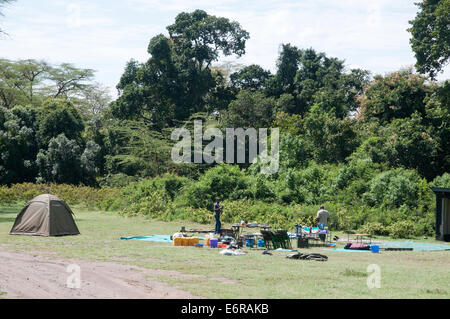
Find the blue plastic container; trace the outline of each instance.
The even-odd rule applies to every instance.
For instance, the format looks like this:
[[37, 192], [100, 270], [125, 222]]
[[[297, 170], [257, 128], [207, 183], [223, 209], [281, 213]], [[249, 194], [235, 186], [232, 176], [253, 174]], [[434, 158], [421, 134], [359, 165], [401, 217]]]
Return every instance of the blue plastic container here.
[[379, 246], [375, 245], [373, 245], [370, 247], [372, 252], [374, 253], [378, 253], [379, 251]]
[[218, 246], [218, 239], [216, 238], [211, 238], [210, 241], [210, 247], [213, 248], [217, 248]]
[[254, 244], [254, 241], [251, 239], [247, 240], [246, 241], [246, 247], [248, 247], [253, 248]]
[[265, 247], [265, 241], [263, 240], [258, 240], [257, 245], [259, 247]]

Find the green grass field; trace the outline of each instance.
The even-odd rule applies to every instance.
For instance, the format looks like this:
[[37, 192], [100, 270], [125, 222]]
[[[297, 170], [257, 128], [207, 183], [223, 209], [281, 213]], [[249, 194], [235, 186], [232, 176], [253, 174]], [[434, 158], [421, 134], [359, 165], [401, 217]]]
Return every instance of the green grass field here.
[[[26, 252], [37, 255], [90, 260], [113, 261], [153, 269], [174, 270], [180, 275], [160, 275], [158, 279], [195, 295], [207, 298], [386, 298], [450, 298], [450, 251], [434, 252], [383, 252], [378, 254], [358, 252], [354, 253], [325, 251], [320, 248], [302, 250], [302, 252], [316, 252], [329, 256], [328, 262], [286, 259], [287, 252], [274, 252], [273, 256], [263, 255], [260, 249], [247, 249], [248, 254], [243, 256], [221, 256], [218, 249], [186, 247], [175, 247], [170, 244], [119, 240], [123, 236], [133, 236], [157, 234], [173, 234], [183, 226], [190, 228], [202, 228], [206, 226], [179, 222], [171, 223], [147, 220], [143, 218], [125, 218], [115, 213], [94, 211], [74, 207], [76, 219], [81, 235], [77, 236], [50, 238], [8, 235], [21, 204], [12, 206], [0, 206], [0, 249]], [[367, 285], [368, 274], [367, 269], [370, 264], [377, 264], [381, 270], [381, 288], [369, 289]]]

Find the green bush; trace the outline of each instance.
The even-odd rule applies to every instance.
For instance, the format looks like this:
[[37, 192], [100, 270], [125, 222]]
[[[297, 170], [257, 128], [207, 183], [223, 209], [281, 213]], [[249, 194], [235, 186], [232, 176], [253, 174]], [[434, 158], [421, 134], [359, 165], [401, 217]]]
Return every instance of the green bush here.
[[336, 178], [334, 182], [334, 186], [337, 193], [337, 199], [345, 203], [350, 204], [361, 203], [362, 195], [369, 190], [369, 181], [379, 173], [379, 165], [375, 164], [368, 160], [352, 160], [346, 165], [339, 169]]
[[359, 232], [364, 233], [366, 233], [372, 235], [387, 235], [389, 234], [385, 226], [382, 224], [378, 222], [369, 222], [365, 224], [359, 229]]
[[440, 188], [450, 188], [450, 173], [447, 173], [447, 172], [442, 175], [437, 177], [433, 180], [431, 184], [433, 187]]
[[[278, 174], [271, 176], [248, 174], [237, 166], [219, 165], [209, 170], [196, 181], [173, 174], [165, 174], [158, 177], [131, 182], [122, 187], [107, 187], [97, 188], [59, 184], [35, 184], [29, 183], [0, 186], [0, 203], [25, 202], [42, 193], [54, 194], [67, 201], [68, 205], [79, 205], [106, 210], [118, 211], [125, 216], [139, 215], [166, 221], [185, 220], [206, 224], [214, 223], [212, 206], [216, 197], [221, 197], [224, 208], [222, 219], [224, 223], [248, 222], [269, 223], [272, 227], [293, 230], [295, 224], [314, 225], [316, 214], [321, 204], [330, 212], [329, 228], [333, 230], [346, 231], [359, 231], [376, 235], [390, 235], [395, 238], [405, 238], [422, 235], [432, 235], [434, 231], [434, 221], [435, 199], [429, 185], [446, 185], [449, 174], [445, 174], [429, 184], [414, 171], [402, 169], [391, 170], [378, 173], [379, 167], [367, 161], [351, 161], [347, 167], [332, 165], [319, 165], [313, 162], [302, 168], [289, 168]], [[125, 176], [117, 176], [118, 180]]]
[[287, 169], [281, 173], [278, 179], [278, 194], [284, 197], [277, 196], [280, 203], [284, 202], [300, 204], [303, 203], [310, 205], [317, 205], [330, 200], [335, 192], [334, 191], [333, 182], [338, 171], [336, 165], [319, 165], [314, 162], [310, 162], [306, 168], [296, 169]]
[[269, 202], [273, 202], [276, 197], [276, 191], [273, 187], [270, 182], [267, 181], [263, 175], [258, 175], [255, 179], [251, 186], [253, 188], [254, 196], [255, 199], [264, 201]]
[[140, 181], [140, 178], [135, 176], [130, 176], [122, 173], [118, 173], [116, 174], [109, 174], [103, 177], [98, 179], [98, 184], [102, 187], [124, 187], [131, 183]]
[[232, 200], [253, 198], [253, 194], [251, 190], [249, 179], [239, 167], [225, 164], [221, 164], [209, 170], [196, 182], [187, 187], [184, 194], [184, 197], [186, 205], [195, 208], [203, 208], [212, 209], [214, 202], [217, 197], [223, 200], [231, 199]]
[[367, 204], [374, 206], [393, 208], [397, 208], [403, 205], [407, 205], [409, 207], [416, 207], [420, 204], [421, 196], [424, 191], [424, 187], [427, 187], [426, 183], [420, 177], [416, 171], [408, 170], [399, 167], [398, 169], [386, 171], [379, 174], [370, 181], [370, 186], [369, 191], [364, 194], [364, 198]]
[[[189, 184], [190, 180], [187, 178], [171, 174], [164, 174], [162, 176], [150, 179], [144, 179], [138, 182], [131, 183], [121, 189], [120, 195], [104, 203], [106, 204], [102, 209], [111, 210], [122, 210], [127, 208], [126, 214], [133, 214], [141, 209], [145, 211], [149, 208], [151, 212], [153, 210], [145, 203], [154, 199], [157, 195], [167, 203], [172, 200], [180, 193], [182, 188]], [[133, 209], [130, 208], [132, 205]]]
[[98, 208], [103, 209], [105, 202], [116, 197], [120, 190], [121, 189], [109, 187], [96, 188], [85, 186], [78, 186], [63, 184], [43, 184], [23, 183], [21, 184], [14, 184], [9, 187], [7, 186], [0, 186], [0, 203], [8, 204], [14, 202], [26, 202], [41, 194], [52, 194], [58, 196], [70, 205], [78, 205], [93, 208]]
[[133, 202], [122, 210], [121, 213], [128, 216], [132, 216], [141, 215], [156, 219], [164, 219], [164, 215], [166, 214], [170, 204], [167, 197], [160, 193], [155, 191], [135, 202]]
[[398, 221], [387, 227], [388, 232], [391, 237], [396, 239], [399, 238], [411, 238], [417, 235], [416, 232], [415, 223], [411, 221], [407, 220], [402, 220], [404, 221]]

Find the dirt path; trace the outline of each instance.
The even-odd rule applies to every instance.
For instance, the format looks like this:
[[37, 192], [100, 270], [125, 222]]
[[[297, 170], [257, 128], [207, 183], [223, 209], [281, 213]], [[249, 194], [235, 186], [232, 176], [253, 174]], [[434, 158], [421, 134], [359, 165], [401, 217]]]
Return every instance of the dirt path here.
[[[154, 276], [162, 272], [110, 262], [85, 261], [47, 258], [23, 253], [0, 250], [0, 292], [7, 293], [1, 297], [12, 298], [53, 299], [57, 298], [66, 299], [94, 299], [98, 298], [107, 299], [115, 298], [126, 299], [190, 299], [197, 298], [184, 291], [169, 286], [156, 280]], [[69, 277], [69, 285], [76, 285], [80, 282], [80, 288], [70, 288], [66, 285]], [[79, 268], [79, 282], [76, 275]], [[71, 269], [68, 265], [75, 265]]]

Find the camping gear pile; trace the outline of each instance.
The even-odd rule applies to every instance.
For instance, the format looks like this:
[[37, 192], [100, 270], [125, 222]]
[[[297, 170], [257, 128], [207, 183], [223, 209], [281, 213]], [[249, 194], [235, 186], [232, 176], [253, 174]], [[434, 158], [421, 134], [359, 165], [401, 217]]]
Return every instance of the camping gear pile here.
[[[229, 256], [233, 256], [244, 255], [246, 254], [232, 237], [226, 236], [219, 238], [215, 238], [215, 234], [209, 234], [204, 238], [194, 237], [190, 237], [185, 234], [181, 233], [177, 233], [172, 236], [173, 238], [173, 246], [193, 246], [199, 248], [207, 247], [212, 248], [223, 248], [220, 252], [221, 255]], [[204, 243], [200, 243], [200, 239], [204, 241]]]
[[288, 233], [289, 238], [297, 240], [297, 248], [309, 248], [313, 244], [321, 246], [326, 246], [331, 244], [331, 233], [326, 226], [322, 229], [318, 227], [308, 226], [307, 225], [295, 224], [294, 227], [295, 228], [294, 233]]
[[193, 246], [199, 248], [203, 247], [218, 248], [229, 248], [232, 244], [237, 246], [236, 242], [233, 238], [229, 236], [225, 236], [218, 238], [218, 236], [212, 233], [207, 234], [205, 237], [200, 237], [190, 236], [180, 231], [171, 236], [172, 241], [174, 246]]
[[328, 259], [328, 257], [324, 255], [315, 253], [305, 254], [297, 252], [297, 253], [290, 254], [285, 258], [292, 259], [308, 260], [323, 261], [327, 261]]

